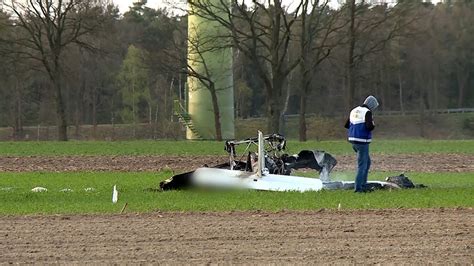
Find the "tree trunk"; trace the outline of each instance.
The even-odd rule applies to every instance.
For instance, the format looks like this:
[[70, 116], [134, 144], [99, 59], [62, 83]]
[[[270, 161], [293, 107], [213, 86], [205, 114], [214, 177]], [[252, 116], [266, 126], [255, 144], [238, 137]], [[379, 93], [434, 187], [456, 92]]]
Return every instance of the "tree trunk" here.
[[420, 72], [419, 70], [417, 75], [419, 84], [418, 83], [419, 89], [419, 110], [420, 128], [419, 126], [420, 132], [420, 137], [424, 138], [425, 136], [425, 101], [424, 97], [425, 93], [423, 78]]
[[58, 73], [55, 73], [53, 81], [53, 85], [55, 90], [55, 98], [56, 106], [57, 120], [58, 140], [61, 141], [66, 141], [68, 140], [67, 131], [67, 123], [65, 111], [65, 107], [64, 100], [62, 96], [62, 89], [61, 85], [60, 76]]
[[76, 101], [75, 108], [75, 133], [75, 137], [76, 139], [80, 139], [80, 129], [81, 121], [83, 118], [81, 110], [83, 110], [83, 102], [84, 94], [86, 87], [86, 81], [83, 75], [82, 77], [82, 83], [79, 89]]
[[48, 141], [49, 139], [49, 125], [46, 125], [46, 135], [45, 140]]
[[349, 66], [347, 73], [346, 84], [348, 92], [347, 93], [347, 106], [345, 106], [349, 109], [353, 108], [356, 104], [355, 97], [355, 79], [354, 70], [352, 66]]
[[268, 101], [267, 114], [267, 127], [268, 133], [278, 133], [280, 120], [280, 110], [278, 102], [274, 99], [269, 99]]
[[[173, 110], [172, 105], [173, 99], [171, 98], [173, 95], [173, 88], [175, 79], [173, 75], [171, 82], [170, 81], [169, 95], [166, 93], [169, 91], [165, 90], [164, 105], [164, 116], [166, 120], [166, 116], [167, 118], [170, 113], [172, 118], [173, 114]], [[178, 88], [179, 86], [178, 93], [178, 99], [180, 103], [182, 102], [181, 89], [181, 85], [179, 81]], [[170, 104], [170, 108], [168, 105], [168, 101]], [[168, 98], [170, 98], [169, 101], [168, 100]], [[177, 75], [180, 76], [180, 74]]]
[[348, 51], [346, 79], [347, 93], [346, 104], [348, 109], [352, 108], [355, 104], [355, 68], [354, 55], [356, 39], [355, 32], [355, 24], [356, 0], [350, 0], [350, 8], [349, 10], [350, 14], [349, 37], [349, 42]]
[[432, 108], [435, 110], [434, 112], [436, 112], [437, 109], [438, 111], [439, 105], [439, 88], [438, 75], [434, 75], [436, 76], [433, 79], [433, 89], [434, 91], [433, 96], [434, 96]]
[[76, 103], [75, 111], [74, 115], [74, 119], [75, 129], [74, 135], [76, 139], [76, 140], [80, 139], [80, 124], [79, 119], [80, 121], [79, 114], [79, 106], [78, 108], [79, 103]]
[[133, 126], [133, 131], [132, 129], [133, 135], [133, 139], [137, 138], [136, 137], [136, 118], [135, 95], [135, 86], [136, 85], [132, 84], [132, 108]]
[[154, 136], [154, 130], [152, 120], [153, 122], [152, 115], [152, 106], [150, 102], [146, 103], [148, 104], [148, 128], [151, 129], [151, 136], [150, 136], [153, 140]]
[[[153, 131], [153, 137], [154, 139], [158, 139], [157, 133], [158, 129], [158, 123], [159, 109], [159, 105], [157, 102], [155, 109], [155, 115]], [[166, 118], [166, 115], [165, 116]]]
[[[112, 131], [111, 140], [115, 140], [115, 113], [113, 112], [112, 111], [111, 115]], [[113, 100], [112, 102], [112, 106], [114, 106], [113, 104]]]
[[381, 101], [384, 104], [379, 108], [383, 111], [385, 108], [389, 109], [391, 105], [391, 99], [389, 96], [388, 99], [387, 99], [385, 91], [385, 86], [387, 86], [388, 82], [386, 82], [386, 78], [383, 65], [382, 67], [381, 65], [380, 74], [380, 85], [378, 86], [380, 90], [379, 93], [380, 93]]
[[307, 129], [305, 116], [306, 112], [306, 99], [307, 99], [306, 95], [302, 94], [301, 96], [300, 94], [300, 100], [299, 119], [299, 140], [302, 141], [306, 141], [307, 139]]
[[419, 110], [420, 128], [419, 126], [420, 132], [420, 137], [424, 138], [425, 136], [425, 115], [424, 96], [424, 92], [423, 85], [420, 86], [419, 99]]
[[403, 100], [403, 91], [402, 80], [400, 68], [398, 69], [398, 73], [399, 91], [399, 100], [400, 110], [402, 115], [405, 115]]
[[80, 59], [79, 57], [80, 72], [79, 70], [80, 77], [79, 79], [81, 83], [76, 93], [75, 101], [75, 107], [74, 118], [75, 130], [74, 135], [76, 140], [80, 140], [80, 129], [81, 121], [83, 118], [82, 114], [80, 110], [83, 110], [84, 99], [83, 96], [85, 92], [86, 88], [85, 66], [84, 61], [84, 54], [83, 49], [79, 49]]
[[285, 100], [283, 104], [283, 108], [281, 112], [280, 118], [279, 133], [285, 135], [286, 133], [286, 119], [285, 117], [287, 113], [291, 91], [291, 86], [290, 88], [291, 80], [291, 73], [290, 76], [288, 79], [287, 85], [286, 88], [286, 93]]
[[306, 128], [306, 122], [305, 118], [306, 108], [306, 95], [305, 95], [307, 83], [306, 82], [308, 73], [306, 65], [308, 54], [308, 49], [307, 34], [306, 36], [307, 30], [307, 26], [306, 22], [308, 2], [305, 2], [303, 6], [303, 11], [301, 15], [302, 30], [301, 34], [300, 47], [301, 56], [300, 67], [301, 80], [300, 93], [299, 98], [300, 96], [299, 117], [299, 141], [307, 141]]
[[93, 133], [93, 139], [96, 140], [97, 138], [97, 90], [96, 86], [94, 86], [93, 93], [92, 102], [93, 100], [92, 107], [92, 115]]
[[16, 83], [15, 104], [15, 118], [14, 135], [14, 139], [21, 139], [23, 136], [22, 112], [22, 102], [21, 104], [22, 99], [22, 95], [21, 93], [22, 89], [20, 86], [19, 81], [17, 76], [16, 78]]
[[216, 92], [214, 83], [211, 83], [209, 87], [209, 89], [211, 96], [214, 114], [215, 128], [216, 136], [216, 140], [218, 141], [222, 141], [222, 134], [220, 118], [220, 112], [218, 102], [217, 94]]
[[307, 66], [306, 64], [306, 60], [307, 59], [303, 58], [300, 67], [302, 76], [301, 79], [300, 101], [299, 112], [299, 140], [302, 141], [306, 141], [307, 139], [307, 135], [306, 116], [305, 118], [306, 113], [307, 101], [310, 83], [309, 71]]
[[279, 133], [280, 125], [281, 108], [280, 103], [279, 97], [281, 93], [282, 84], [279, 80], [275, 78], [273, 84], [273, 89], [267, 89], [267, 129], [268, 133]]
[[149, 112], [148, 117], [148, 124], [151, 125], [152, 123], [152, 106], [151, 102], [148, 102], [148, 108]]
[[282, 43], [280, 39], [282, 15], [281, 1], [274, 0], [275, 8], [271, 10], [272, 14], [272, 25], [270, 31], [270, 45], [269, 54], [270, 52], [269, 71], [268, 76], [271, 81], [271, 85], [267, 85], [267, 96], [268, 100], [267, 105], [268, 133], [279, 133], [280, 128], [281, 108], [280, 104], [282, 95], [283, 82], [286, 76], [282, 75], [282, 64], [280, 56], [280, 50], [282, 47]]
[[458, 108], [463, 108], [464, 102], [465, 93], [464, 93], [467, 81], [468, 81], [468, 75], [466, 70], [463, 74], [463, 72], [462, 70], [459, 66], [456, 72], [458, 88], [458, 97], [457, 104]]

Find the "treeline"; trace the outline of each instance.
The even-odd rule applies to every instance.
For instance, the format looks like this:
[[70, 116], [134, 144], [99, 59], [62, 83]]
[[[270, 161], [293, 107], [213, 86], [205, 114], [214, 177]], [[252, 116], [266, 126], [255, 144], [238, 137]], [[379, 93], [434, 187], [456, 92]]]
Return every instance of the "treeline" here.
[[[275, 132], [281, 128], [283, 114], [299, 114], [299, 139], [306, 140], [306, 113], [315, 113], [322, 116], [346, 112], [370, 94], [377, 96], [381, 103], [380, 110], [420, 111], [421, 115], [436, 109], [474, 107], [474, 0], [447, 1], [435, 5], [418, 1], [400, 1], [394, 5], [367, 3], [363, 1], [349, 0], [337, 9], [330, 8], [328, 1], [302, 0], [288, 8], [278, 0], [272, 0], [272, 5], [261, 4], [257, 1], [250, 7], [240, 1], [194, 0], [189, 5], [200, 10], [199, 16], [220, 22], [228, 35], [214, 38], [225, 38], [233, 49], [234, 88], [236, 116], [240, 118], [267, 116], [267, 130]], [[67, 125], [81, 125], [149, 123], [155, 130], [169, 128], [176, 103], [184, 104], [186, 97], [186, 75], [195, 75], [187, 64], [187, 16], [173, 14], [165, 9], [154, 9], [145, 6], [146, 0], [134, 3], [122, 16], [116, 6], [92, 0], [33, 0], [26, 2], [6, 2], [0, 17], [0, 126], [14, 128], [14, 138], [23, 139], [23, 126], [57, 125], [59, 140], [67, 140]]]

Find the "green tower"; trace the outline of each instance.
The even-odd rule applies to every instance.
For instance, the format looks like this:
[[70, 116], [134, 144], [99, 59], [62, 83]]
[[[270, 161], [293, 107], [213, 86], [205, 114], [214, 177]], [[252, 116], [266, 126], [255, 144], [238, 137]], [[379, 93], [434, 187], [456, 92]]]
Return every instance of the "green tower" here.
[[[229, 45], [230, 40], [223, 37], [216, 38], [219, 36], [228, 36], [231, 34], [219, 22], [201, 17], [198, 10], [190, 3], [191, 12], [188, 18], [188, 65], [193, 71], [207, 78], [213, 82], [217, 97], [217, 101], [219, 108], [222, 139], [234, 139], [234, 103], [233, 86], [232, 63], [232, 50]], [[188, 112], [192, 122], [193, 128], [188, 127], [186, 135], [186, 139], [216, 139], [216, 132], [213, 103], [208, 83], [192, 75], [188, 75], [187, 81], [188, 87]], [[212, 6], [221, 4], [221, 0], [209, 0]], [[219, 15], [219, 10], [213, 11]], [[223, 12], [222, 17], [226, 17]]]

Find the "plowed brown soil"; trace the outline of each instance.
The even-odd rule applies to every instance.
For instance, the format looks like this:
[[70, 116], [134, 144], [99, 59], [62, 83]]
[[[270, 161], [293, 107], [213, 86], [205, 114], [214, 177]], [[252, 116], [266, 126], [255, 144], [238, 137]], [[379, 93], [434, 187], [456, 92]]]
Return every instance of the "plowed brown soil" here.
[[[56, 171], [60, 172], [69, 171], [159, 171], [165, 169], [171, 169], [177, 172], [189, 171], [207, 164], [210, 166], [228, 161], [227, 156], [40, 156], [31, 156], [29, 157], [0, 157], [0, 171], [13, 171], [17, 172], [32, 171]], [[474, 155], [466, 154], [401, 154], [391, 155], [375, 154], [371, 156], [372, 158], [372, 170], [379, 171], [395, 171], [444, 172], [474, 172]], [[336, 156], [338, 163], [334, 171], [353, 170], [356, 168], [356, 155]]]
[[0, 264], [11, 263], [117, 263], [140, 262], [163, 263], [246, 263], [339, 263], [442, 264], [474, 264], [474, 210], [464, 209], [348, 211], [290, 212], [271, 213], [263, 212], [199, 213], [166, 213], [111, 215], [33, 216], [0, 217]]

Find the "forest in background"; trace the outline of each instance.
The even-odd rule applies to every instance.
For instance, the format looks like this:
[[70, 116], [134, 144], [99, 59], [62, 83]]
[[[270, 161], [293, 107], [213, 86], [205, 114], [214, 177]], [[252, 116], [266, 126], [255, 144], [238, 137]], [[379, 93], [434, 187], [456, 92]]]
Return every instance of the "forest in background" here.
[[[447, 1], [435, 5], [418, 1], [398, 1], [397, 5], [375, 4], [351, 0], [337, 9], [331, 9], [326, 2], [301, 0], [299, 11], [291, 13], [278, 1], [271, 1], [273, 5], [248, 7], [233, 1], [232, 14], [236, 14], [229, 29], [240, 29], [230, 35], [234, 54], [233, 67], [236, 118], [267, 117], [269, 131], [282, 130], [281, 116], [299, 114], [299, 139], [306, 140], [306, 114], [317, 114], [320, 118], [347, 112], [370, 94], [377, 96], [381, 102], [380, 111], [416, 112], [423, 116], [438, 109], [474, 107], [474, 0]], [[50, 0], [30, 0], [31, 5], [5, 4], [0, 18], [0, 127], [13, 127], [13, 138], [23, 139], [25, 126], [57, 126], [59, 140], [66, 140], [68, 126], [90, 125], [94, 128], [99, 124], [148, 124], [155, 132], [169, 128], [176, 120], [174, 114], [176, 102], [184, 103], [186, 99], [186, 76], [192, 74], [187, 67], [187, 16], [177, 16], [166, 10], [146, 7], [146, 0], [134, 3], [126, 13], [120, 14], [116, 6], [96, 1], [59, 1], [60, 9]], [[132, 137], [138, 137], [132, 125]], [[198, 6], [207, 2], [196, 0]]]

